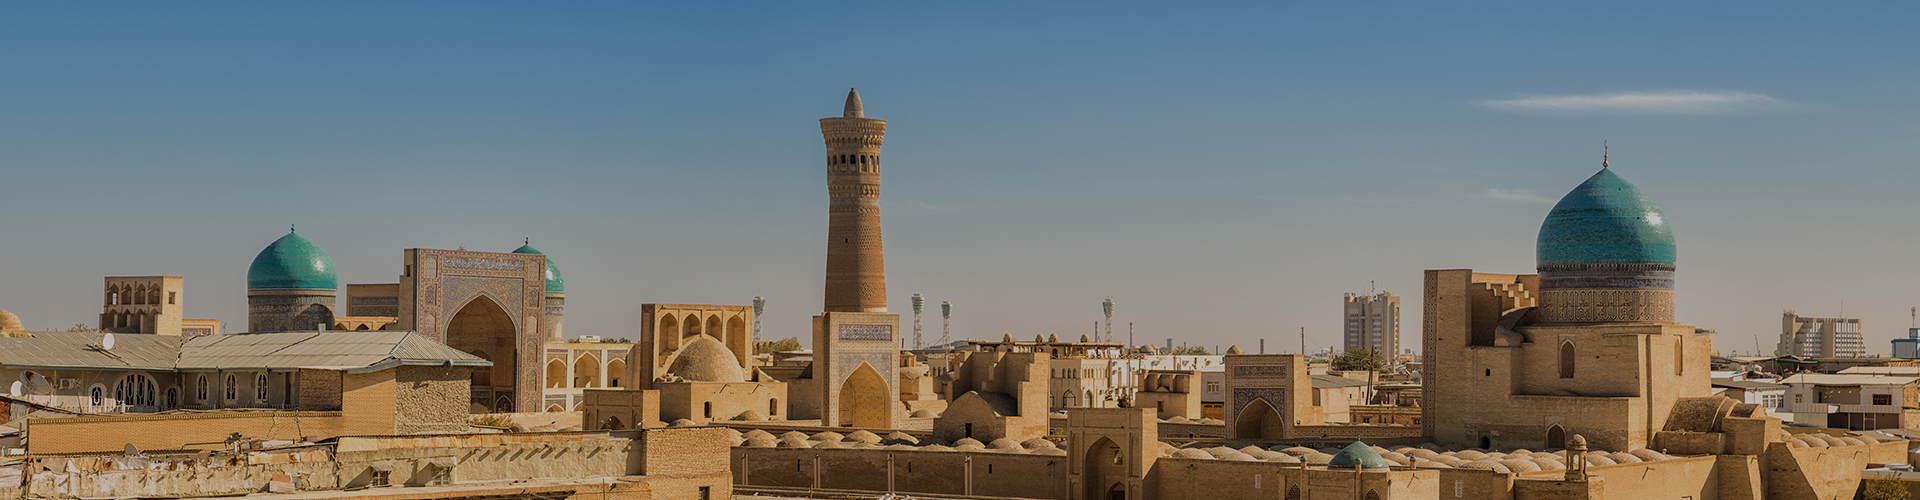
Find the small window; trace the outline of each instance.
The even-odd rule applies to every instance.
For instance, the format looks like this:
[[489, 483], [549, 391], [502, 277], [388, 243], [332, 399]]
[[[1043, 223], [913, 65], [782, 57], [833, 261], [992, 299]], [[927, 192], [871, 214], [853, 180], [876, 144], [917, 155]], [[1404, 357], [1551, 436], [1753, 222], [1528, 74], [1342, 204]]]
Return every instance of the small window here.
[[170, 305], [173, 305], [177, 303], [177, 292], [168, 292], [168, 299], [167, 303]]
[[1892, 396], [1889, 394], [1877, 394], [1872, 396], [1873, 405], [1892, 405]]
[[268, 398], [268, 376], [264, 373], [256, 375], [256, 400], [260, 402], [265, 402]]
[[705, 418], [713, 418], [713, 402], [704, 402], [704, 409], [703, 413]]
[[711, 486], [698, 486], [697, 500], [711, 500]]
[[225, 377], [225, 391], [224, 389], [225, 400], [231, 402], [237, 400], [237, 376], [230, 374]]
[[196, 400], [204, 402], [209, 398], [208, 391], [208, 377], [203, 374], [197, 376], [196, 391]]
[[104, 406], [104, 392], [103, 388], [99, 386], [92, 387], [89, 394], [90, 406], [97, 408]]
[[389, 486], [390, 482], [390, 477], [391, 471], [374, 470], [368, 486], [377, 486], [375, 487]]

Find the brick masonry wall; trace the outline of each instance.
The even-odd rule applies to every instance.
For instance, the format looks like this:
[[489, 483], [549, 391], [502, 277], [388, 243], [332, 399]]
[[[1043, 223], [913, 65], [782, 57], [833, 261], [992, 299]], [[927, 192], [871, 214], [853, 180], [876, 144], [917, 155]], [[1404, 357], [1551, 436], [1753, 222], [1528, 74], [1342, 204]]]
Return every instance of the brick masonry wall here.
[[360, 374], [344, 374], [343, 379], [342, 409], [344, 413], [351, 416], [342, 430], [346, 435], [394, 435], [397, 428], [395, 399], [397, 390], [394, 370], [385, 370], [379, 372]]
[[299, 374], [299, 385], [298, 392], [300, 396], [299, 409], [311, 411], [324, 411], [337, 410], [341, 408], [342, 377], [344, 372], [332, 370], [302, 369]]
[[639, 432], [634, 452], [641, 457], [636, 473], [642, 475], [688, 475], [707, 474], [729, 471], [729, 466], [725, 461], [728, 456], [727, 430], [723, 428], [667, 428]]
[[305, 437], [317, 439], [339, 435], [342, 424], [342, 412], [237, 412], [204, 414], [105, 416], [58, 419], [34, 419], [30, 425], [29, 452], [34, 455], [84, 453], [121, 452], [125, 444], [133, 444], [143, 450], [221, 449], [230, 433], [238, 432], [243, 437], [277, 440], [295, 440]]
[[873, 491], [887, 491], [888, 457], [892, 457], [894, 485], [898, 492], [937, 495], [964, 495], [969, 457], [971, 461], [973, 495], [1046, 499], [1064, 499], [1068, 468], [1066, 456], [1022, 455], [987, 452], [982, 453], [864, 449], [806, 449], [733, 447], [732, 465], [736, 484], [807, 488], [813, 485], [814, 457], [820, 458], [822, 488]]

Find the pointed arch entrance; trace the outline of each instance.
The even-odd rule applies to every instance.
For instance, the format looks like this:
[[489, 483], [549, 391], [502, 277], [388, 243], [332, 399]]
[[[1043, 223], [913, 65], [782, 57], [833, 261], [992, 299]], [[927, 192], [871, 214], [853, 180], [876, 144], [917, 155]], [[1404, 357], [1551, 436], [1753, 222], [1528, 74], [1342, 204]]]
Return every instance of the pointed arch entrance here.
[[1086, 493], [1085, 498], [1104, 500], [1127, 500], [1127, 466], [1124, 451], [1111, 439], [1102, 437], [1086, 449], [1084, 468]]
[[1566, 433], [1563, 427], [1556, 424], [1550, 427], [1547, 434], [1546, 448], [1566, 448]]
[[1235, 436], [1242, 438], [1279, 439], [1284, 437], [1283, 425], [1284, 421], [1275, 408], [1263, 399], [1254, 399], [1238, 412], [1235, 417]]
[[474, 369], [471, 388], [473, 403], [494, 412], [513, 412], [515, 374], [514, 363], [519, 357], [517, 342], [517, 327], [512, 318], [502, 306], [485, 294], [468, 301], [448, 322], [445, 338], [449, 347], [480, 357], [494, 363], [494, 367]]
[[838, 401], [839, 415], [838, 421], [841, 426], [849, 426], [859, 428], [883, 428], [887, 426], [892, 402], [889, 385], [870, 364], [862, 362], [844, 381], [839, 391]]

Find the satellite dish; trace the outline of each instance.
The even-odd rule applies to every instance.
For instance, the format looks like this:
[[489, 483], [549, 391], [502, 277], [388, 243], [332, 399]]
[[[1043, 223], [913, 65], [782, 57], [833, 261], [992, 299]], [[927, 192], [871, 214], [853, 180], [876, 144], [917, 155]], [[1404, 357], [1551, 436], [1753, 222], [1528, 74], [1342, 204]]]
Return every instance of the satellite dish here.
[[131, 456], [139, 455], [140, 451], [138, 447], [131, 443], [129, 443], [124, 446], [124, 454]]
[[111, 332], [105, 334], [102, 341], [102, 345], [105, 350], [110, 350], [114, 348], [115, 344], [115, 339]]
[[23, 383], [19, 381], [14, 381], [11, 385], [10, 395], [15, 398], [20, 398], [23, 394]]

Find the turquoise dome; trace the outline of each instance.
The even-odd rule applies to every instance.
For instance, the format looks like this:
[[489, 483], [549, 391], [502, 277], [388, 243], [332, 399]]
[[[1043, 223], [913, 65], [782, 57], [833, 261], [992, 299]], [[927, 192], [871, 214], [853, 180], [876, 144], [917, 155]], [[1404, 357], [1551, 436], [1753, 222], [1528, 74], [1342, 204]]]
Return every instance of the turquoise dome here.
[[1676, 259], [1676, 245], [1668, 220], [1652, 199], [1608, 168], [1604, 168], [1562, 198], [1544, 221], [1537, 238], [1537, 265], [1542, 269], [1589, 268], [1595, 266], [1635, 265], [1672, 270]]
[[337, 277], [332, 260], [324, 251], [305, 238], [291, 232], [264, 248], [252, 262], [247, 276], [248, 289], [337, 289]]
[[1388, 470], [1393, 464], [1385, 459], [1374, 449], [1362, 442], [1356, 441], [1343, 449], [1332, 457], [1327, 466], [1328, 469]]
[[[546, 260], [546, 271], [545, 275], [546, 291], [552, 293], [564, 293], [564, 281], [561, 273], [553, 259], [549, 256]], [[543, 253], [532, 247], [528, 243], [510, 253], [544, 255]]]

